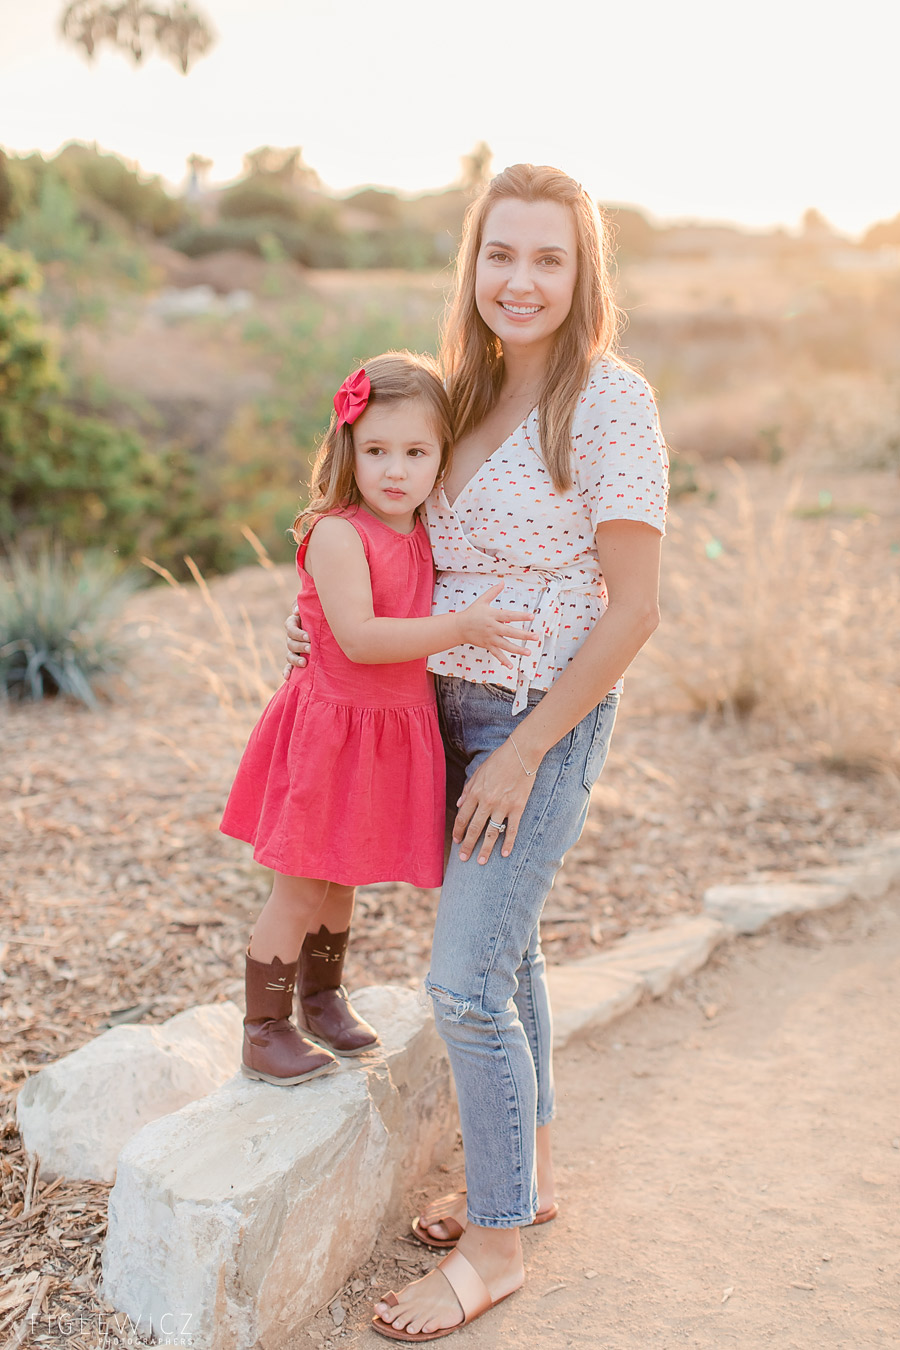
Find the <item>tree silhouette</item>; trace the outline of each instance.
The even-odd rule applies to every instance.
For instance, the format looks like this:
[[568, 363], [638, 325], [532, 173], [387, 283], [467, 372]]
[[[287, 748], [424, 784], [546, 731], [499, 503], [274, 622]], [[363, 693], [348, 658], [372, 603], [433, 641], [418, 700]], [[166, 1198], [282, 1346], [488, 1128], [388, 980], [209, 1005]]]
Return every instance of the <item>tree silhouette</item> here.
[[282, 186], [289, 189], [306, 186], [318, 187], [319, 177], [315, 170], [304, 161], [302, 148], [298, 146], [285, 148], [277, 148], [266, 145], [243, 155], [244, 172], [247, 177], [259, 177], [275, 180]]
[[131, 55], [137, 65], [154, 50], [177, 66], [185, 75], [195, 59], [205, 53], [214, 42], [214, 33], [205, 17], [183, 0], [176, 0], [167, 8], [160, 8], [139, 0], [124, 0], [117, 4], [104, 3], [100, 0], [73, 0], [64, 11], [61, 20], [61, 33], [66, 40], [83, 49], [89, 59], [93, 58], [98, 46], [108, 44]]
[[486, 142], [481, 140], [470, 153], [461, 157], [461, 185], [464, 191], [474, 195], [482, 189], [491, 177], [491, 168], [493, 153]]

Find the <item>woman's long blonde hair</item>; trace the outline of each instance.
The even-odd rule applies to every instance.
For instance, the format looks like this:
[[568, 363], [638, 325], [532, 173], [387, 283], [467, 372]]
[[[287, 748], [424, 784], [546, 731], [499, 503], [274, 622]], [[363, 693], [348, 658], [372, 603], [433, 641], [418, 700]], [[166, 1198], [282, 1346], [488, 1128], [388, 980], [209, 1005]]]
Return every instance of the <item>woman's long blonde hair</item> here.
[[[429, 407], [433, 428], [442, 444], [438, 481], [448, 469], [454, 436], [450, 403], [437, 366], [432, 357], [402, 350], [388, 352], [367, 360], [362, 367], [371, 385], [367, 407], [375, 403], [387, 404], [405, 399], [420, 399]], [[353, 428], [345, 422], [339, 428], [337, 412], [333, 412], [329, 426], [318, 448], [311, 475], [309, 505], [294, 519], [293, 532], [296, 542], [316, 517], [332, 511], [360, 504], [361, 496], [355, 479]]]
[[557, 491], [566, 491], [572, 484], [570, 428], [576, 404], [588, 380], [591, 366], [603, 354], [615, 355], [622, 316], [613, 298], [607, 259], [607, 234], [599, 212], [585, 190], [569, 176], [552, 167], [517, 164], [496, 175], [467, 210], [455, 272], [455, 286], [443, 331], [442, 360], [458, 438], [477, 426], [495, 406], [502, 382], [504, 366], [501, 342], [478, 314], [475, 297], [475, 273], [487, 214], [498, 201], [509, 198], [525, 202], [554, 201], [571, 208], [577, 243], [577, 276], [571, 309], [557, 334], [538, 405], [539, 427], [543, 457]]

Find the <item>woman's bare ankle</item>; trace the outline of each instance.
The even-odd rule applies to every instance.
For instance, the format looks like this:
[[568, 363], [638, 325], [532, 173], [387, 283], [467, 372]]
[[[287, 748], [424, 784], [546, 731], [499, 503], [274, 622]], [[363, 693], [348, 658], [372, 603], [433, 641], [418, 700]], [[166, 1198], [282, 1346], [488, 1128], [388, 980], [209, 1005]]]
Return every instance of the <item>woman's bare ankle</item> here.
[[457, 1243], [457, 1248], [479, 1274], [495, 1299], [519, 1287], [524, 1278], [524, 1269], [520, 1228], [484, 1228], [470, 1222]]
[[556, 1200], [555, 1178], [552, 1154], [552, 1141], [551, 1124], [536, 1129], [536, 1152], [535, 1156], [538, 1191], [538, 1210], [548, 1209]]

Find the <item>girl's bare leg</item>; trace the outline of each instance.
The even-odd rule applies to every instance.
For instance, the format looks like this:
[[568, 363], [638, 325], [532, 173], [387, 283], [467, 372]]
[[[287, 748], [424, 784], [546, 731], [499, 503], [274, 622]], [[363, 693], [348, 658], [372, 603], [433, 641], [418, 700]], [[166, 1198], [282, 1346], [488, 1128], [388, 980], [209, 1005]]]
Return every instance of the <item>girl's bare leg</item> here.
[[303, 941], [315, 918], [325, 902], [330, 883], [322, 880], [281, 875], [276, 872], [271, 893], [258, 918], [252, 935], [249, 952], [251, 959], [268, 964], [277, 956], [282, 962], [291, 963], [297, 961]]
[[322, 902], [310, 924], [302, 944], [297, 982], [301, 1021], [312, 1037], [339, 1054], [352, 1056], [365, 1053], [378, 1043], [377, 1031], [360, 1017], [349, 1001], [344, 985], [343, 973], [355, 896], [355, 887], [330, 883]]
[[328, 886], [320, 908], [313, 918], [308, 931], [317, 932], [322, 925], [334, 934], [345, 932], [350, 927], [353, 913], [355, 897], [355, 887], [342, 886], [332, 882]]

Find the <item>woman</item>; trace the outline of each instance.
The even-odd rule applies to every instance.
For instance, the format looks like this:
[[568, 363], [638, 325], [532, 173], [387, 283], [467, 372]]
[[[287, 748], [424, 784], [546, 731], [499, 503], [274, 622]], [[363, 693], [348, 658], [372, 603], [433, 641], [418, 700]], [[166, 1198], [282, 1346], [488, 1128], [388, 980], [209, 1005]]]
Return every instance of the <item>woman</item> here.
[[[496, 176], [469, 210], [457, 264], [456, 288], [443, 341], [442, 360], [458, 434], [450, 472], [425, 506], [438, 575], [433, 611], [460, 609], [494, 580], [504, 581], [503, 605], [533, 614], [532, 630], [541, 635], [511, 671], [484, 653], [462, 646], [433, 658], [448, 766], [448, 801], [458, 805], [426, 983], [454, 1073], [465, 1149], [467, 1193], [420, 1217], [415, 1230], [429, 1245], [456, 1246], [433, 1272], [377, 1303], [374, 1329], [395, 1340], [434, 1339], [476, 1318], [521, 1286], [524, 1277], [520, 1228], [556, 1214], [549, 1125], [554, 1113], [550, 1013], [538, 928], [541, 909], [566, 850], [577, 840], [586, 818], [591, 788], [606, 758], [624, 671], [658, 624], [659, 557], [664, 523], [667, 460], [652, 397], [645, 382], [614, 356], [618, 318], [607, 274], [601, 221], [582, 187], [556, 169], [519, 164]], [[296, 625], [288, 624], [295, 661], [308, 649]]]

